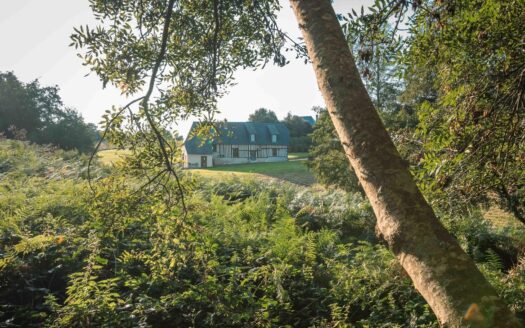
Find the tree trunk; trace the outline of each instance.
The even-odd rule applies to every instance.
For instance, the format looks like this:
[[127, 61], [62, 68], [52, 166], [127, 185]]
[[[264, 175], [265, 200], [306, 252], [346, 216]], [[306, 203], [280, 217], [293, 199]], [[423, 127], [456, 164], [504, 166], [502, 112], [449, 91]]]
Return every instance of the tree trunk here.
[[454, 327], [470, 325], [477, 327], [520, 327], [518, 322], [459, 244], [441, 224], [419, 190], [410, 173], [406, 162], [401, 158], [387, 132], [362, 82], [351, 53], [333, 9], [330, 0], [289, 0], [299, 23], [317, 79], [331, 118], [348, 158], [362, 185], [375, 213], [379, 230], [395, 255], [412, 280], [416, 288], [426, 300], [443, 326]]

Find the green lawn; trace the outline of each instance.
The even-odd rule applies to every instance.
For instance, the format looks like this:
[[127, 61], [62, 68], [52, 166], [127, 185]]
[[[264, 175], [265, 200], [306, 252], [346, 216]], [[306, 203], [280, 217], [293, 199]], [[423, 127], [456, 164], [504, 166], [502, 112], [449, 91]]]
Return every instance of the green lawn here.
[[307, 152], [300, 152], [296, 153], [289, 153], [288, 155], [288, 159], [292, 160], [299, 159], [307, 159], [309, 155], [309, 153]]
[[245, 176], [257, 174], [268, 177], [275, 178], [303, 185], [311, 185], [315, 183], [315, 179], [306, 166], [304, 161], [289, 161], [285, 162], [263, 163], [228, 165], [204, 169], [195, 169], [191, 171], [208, 176], [219, 177], [226, 175], [232, 175]]
[[[306, 159], [309, 153], [290, 153], [289, 156], [290, 161], [283, 162], [265, 163], [242, 164], [222, 166], [204, 169], [194, 169], [190, 171], [210, 177], [219, 178], [231, 175], [251, 177], [258, 175], [279, 179], [302, 185], [311, 185], [315, 183], [315, 179], [306, 166], [304, 161], [295, 161], [299, 159]], [[98, 151], [98, 156], [101, 163], [105, 165], [111, 165], [120, 161], [124, 160], [126, 156], [130, 154], [129, 150], [114, 149]]]

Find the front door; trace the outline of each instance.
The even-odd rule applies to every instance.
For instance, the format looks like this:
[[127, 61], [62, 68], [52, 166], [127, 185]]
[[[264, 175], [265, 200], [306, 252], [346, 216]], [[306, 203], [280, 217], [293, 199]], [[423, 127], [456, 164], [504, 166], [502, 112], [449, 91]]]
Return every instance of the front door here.
[[251, 161], [255, 161], [256, 160], [256, 156], [257, 152], [256, 150], [251, 150], [250, 153], [250, 159]]
[[207, 156], [201, 156], [201, 168], [206, 168], [207, 166]]

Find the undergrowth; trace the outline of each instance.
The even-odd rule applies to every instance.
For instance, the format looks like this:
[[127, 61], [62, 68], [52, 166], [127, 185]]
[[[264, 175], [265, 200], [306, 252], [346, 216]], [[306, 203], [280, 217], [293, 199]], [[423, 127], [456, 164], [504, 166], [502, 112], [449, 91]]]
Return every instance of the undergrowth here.
[[[435, 317], [395, 258], [374, 235], [374, 218], [369, 205], [361, 195], [236, 178], [222, 181], [186, 178], [188, 216], [184, 219], [179, 207], [166, 205], [163, 188], [142, 189], [118, 167], [112, 173], [96, 167], [95, 194], [88, 187], [85, 174], [86, 159], [75, 155], [15, 141], [1, 141], [0, 147], [0, 326], [103, 327], [225, 326], [230, 327], [424, 327], [437, 326]], [[483, 223], [478, 216], [460, 221], [446, 221], [464, 247], [478, 262], [483, 271], [516, 313], [525, 314], [525, 263], [517, 243], [524, 234], [518, 231], [498, 231]], [[503, 251], [516, 251], [509, 265], [493, 247], [482, 246], [488, 238]]]

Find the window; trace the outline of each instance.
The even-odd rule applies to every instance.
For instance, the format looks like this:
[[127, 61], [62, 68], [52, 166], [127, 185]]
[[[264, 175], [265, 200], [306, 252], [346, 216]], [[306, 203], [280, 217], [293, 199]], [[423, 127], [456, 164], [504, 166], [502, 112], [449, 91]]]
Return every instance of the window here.
[[250, 136], [250, 140], [251, 142], [255, 142], [255, 134], [251, 134]]
[[237, 158], [239, 157], [239, 148], [232, 148], [232, 157]]
[[272, 155], [273, 157], [277, 157], [277, 148], [272, 148]]
[[277, 135], [273, 134], [272, 137], [272, 143], [276, 143], [277, 141]]
[[213, 152], [217, 152], [217, 144], [213, 144], [212, 149], [213, 147]]

